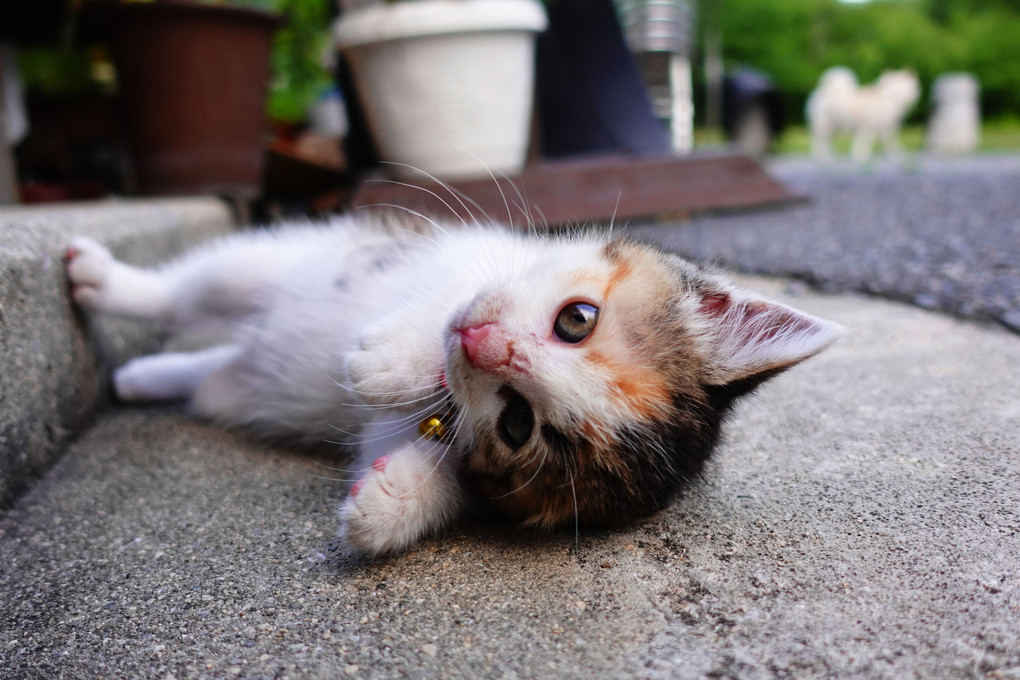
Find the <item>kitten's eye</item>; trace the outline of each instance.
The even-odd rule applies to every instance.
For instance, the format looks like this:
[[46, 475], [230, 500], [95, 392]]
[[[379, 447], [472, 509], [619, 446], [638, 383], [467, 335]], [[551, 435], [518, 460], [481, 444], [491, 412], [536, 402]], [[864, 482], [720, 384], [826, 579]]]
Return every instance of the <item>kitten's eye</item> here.
[[554, 325], [554, 333], [561, 340], [568, 343], [578, 343], [590, 335], [594, 329], [599, 315], [599, 309], [589, 304], [577, 302], [567, 305], [559, 312]]
[[530, 439], [535, 423], [534, 414], [529, 404], [520, 394], [508, 387], [504, 387], [501, 391], [502, 396], [506, 399], [507, 403], [499, 418], [497, 425], [498, 432], [503, 441], [512, 449], [516, 450], [522, 446]]

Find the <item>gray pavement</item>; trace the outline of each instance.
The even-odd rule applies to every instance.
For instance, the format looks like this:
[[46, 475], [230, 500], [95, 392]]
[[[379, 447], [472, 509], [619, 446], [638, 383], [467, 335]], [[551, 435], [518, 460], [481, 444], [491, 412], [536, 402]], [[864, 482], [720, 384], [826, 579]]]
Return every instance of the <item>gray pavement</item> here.
[[332, 479], [343, 462], [265, 446], [238, 434], [213, 429], [166, 408], [110, 408], [0, 520], [0, 678], [48, 677], [679, 678], [707, 677], [1020, 678], [1020, 418], [1020, 339], [1006, 330], [868, 296], [817, 293], [787, 280], [747, 277], [741, 282], [851, 329], [841, 344], [771, 382], [737, 410], [716, 459], [690, 493], [667, 510], [621, 531], [537, 534], [474, 519], [402, 556], [370, 563], [346, 552], [334, 536], [341, 485]]
[[1020, 333], [1020, 154], [961, 158], [916, 157], [902, 165], [882, 160], [863, 168], [847, 161], [823, 166], [805, 158], [780, 159], [769, 164], [770, 173], [791, 188], [811, 198], [801, 206], [754, 213], [697, 217], [678, 230], [638, 225], [636, 232], [664, 241], [697, 259], [713, 261], [747, 272], [795, 276], [827, 291], [862, 291], [969, 318], [997, 321]]

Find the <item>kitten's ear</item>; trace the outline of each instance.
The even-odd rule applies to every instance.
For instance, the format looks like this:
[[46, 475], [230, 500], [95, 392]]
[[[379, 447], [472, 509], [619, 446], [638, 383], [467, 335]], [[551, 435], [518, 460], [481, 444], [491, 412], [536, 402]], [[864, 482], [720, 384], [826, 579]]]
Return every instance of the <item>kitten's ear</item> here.
[[816, 354], [829, 345], [844, 332], [843, 326], [805, 314], [787, 306], [742, 292], [714, 291], [702, 294], [698, 311], [705, 324], [700, 334], [703, 347], [709, 360], [708, 383], [718, 385], [742, 383], [750, 387]]

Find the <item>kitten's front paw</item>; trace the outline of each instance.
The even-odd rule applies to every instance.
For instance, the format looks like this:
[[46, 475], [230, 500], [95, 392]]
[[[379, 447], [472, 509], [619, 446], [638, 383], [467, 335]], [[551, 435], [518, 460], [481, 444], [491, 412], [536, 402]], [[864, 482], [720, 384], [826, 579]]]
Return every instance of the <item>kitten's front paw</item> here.
[[428, 533], [444, 525], [456, 516], [461, 504], [461, 495], [451, 472], [436, 459], [413, 448], [409, 448], [394, 455], [378, 459], [364, 477], [353, 486], [339, 511], [346, 540], [356, 549], [373, 556], [406, 549]]
[[349, 353], [347, 357], [347, 372], [352, 389], [368, 404], [392, 406], [414, 405], [418, 401], [438, 392], [441, 387], [441, 361], [429, 361], [430, 351], [416, 351], [396, 341], [387, 341], [380, 337], [368, 336], [361, 341], [360, 348]]
[[91, 311], [103, 310], [107, 280], [116, 260], [108, 249], [91, 238], [79, 236], [72, 240], [65, 254], [66, 269], [71, 288], [71, 296], [80, 306]]

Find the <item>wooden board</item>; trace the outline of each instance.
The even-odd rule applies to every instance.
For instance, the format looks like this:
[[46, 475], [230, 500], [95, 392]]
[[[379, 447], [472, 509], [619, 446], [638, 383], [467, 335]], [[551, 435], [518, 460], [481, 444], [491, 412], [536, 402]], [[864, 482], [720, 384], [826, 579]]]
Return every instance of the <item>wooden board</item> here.
[[529, 167], [519, 177], [451, 182], [446, 185], [428, 179], [395, 181], [380, 177], [363, 181], [355, 191], [351, 207], [398, 206], [428, 215], [451, 219], [488, 216], [495, 220], [521, 226], [531, 223], [552, 228], [596, 222], [622, 221], [642, 217], [677, 217], [705, 211], [749, 208], [798, 200], [802, 198], [772, 179], [755, 160], [742, 154], [717, 153], [665, 158], [599, 158], [540, 163]]

